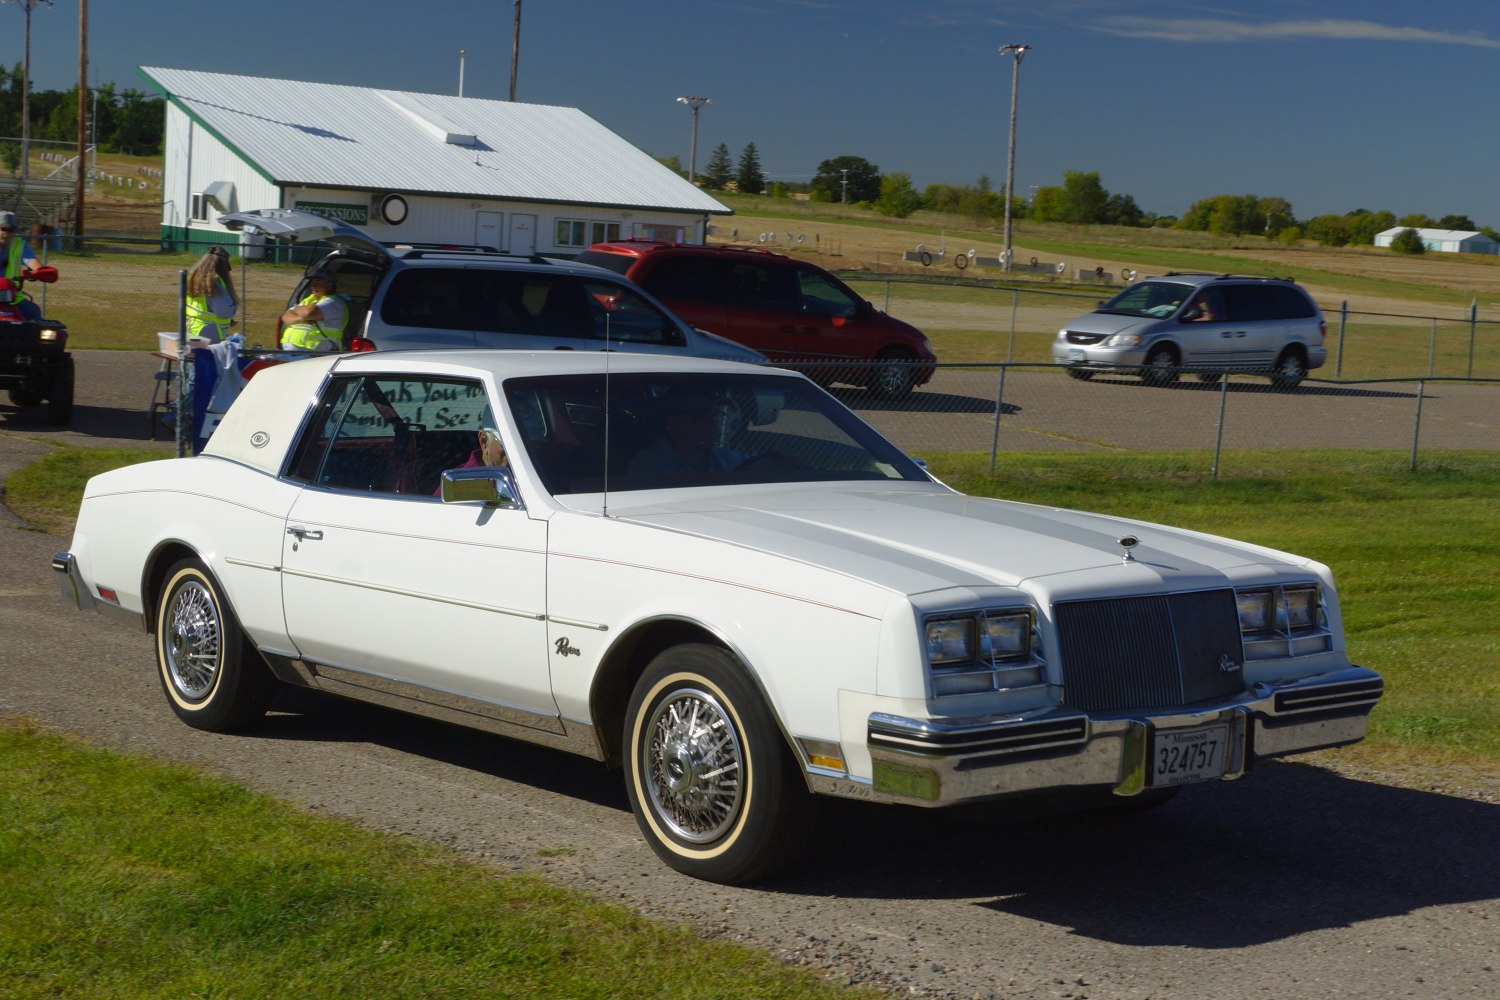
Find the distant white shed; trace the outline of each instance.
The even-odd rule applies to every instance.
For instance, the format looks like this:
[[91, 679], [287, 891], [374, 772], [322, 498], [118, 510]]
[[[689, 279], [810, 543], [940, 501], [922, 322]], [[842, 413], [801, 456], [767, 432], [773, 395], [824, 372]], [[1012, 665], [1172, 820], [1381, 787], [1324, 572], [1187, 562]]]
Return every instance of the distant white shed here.
[[1407, 228], [1414, 228], [1428, 251], [1462, 253], [1500, 254], [1500, 243], [1480, 232], [1397, 226], [1375, 235], [1374, 245], [1378, 247], [1389, 247], [1395, 236]]
[[571, 108], [142, 66], [141, 73], [164, 92], [168, 101], [161, 233], [167, 241], [239, 240], [216, 220], [221, 213], [264, 208], [301, 208], [362, 228], [379, 241], [486, 245], [512, 253], [572, 255], [595, 243], [632, 236], [702, 243], [710, 217], [733, 211], [581, 111]]

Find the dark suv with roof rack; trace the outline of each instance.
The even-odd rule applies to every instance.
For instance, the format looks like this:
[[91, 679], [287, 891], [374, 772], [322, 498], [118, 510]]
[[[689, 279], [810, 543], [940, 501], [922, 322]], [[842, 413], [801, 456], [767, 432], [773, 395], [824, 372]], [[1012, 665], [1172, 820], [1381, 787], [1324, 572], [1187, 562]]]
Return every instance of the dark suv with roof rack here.
[[1069, 322], [1058, 333], [1051, 349], [1054, 361], [1068, 366], [1069, 375], [1086, 380], [1099, 373], [1131, 373], [1154, 385], [1172, 384], [1184, 368], [1196, 371], [1199, 379], [1213, 383], [1227, 373], [1268, 374], [1274, 387], [1285, 390], [1296, 387], [1309, 371], [1324, 365], [1326, 324], [1318, 305], [1291, 279], [1242, 275], [1172, 272], [1142, 279], [1100, 305], [1098, 309]]
[[632, 279], [692, 324], [758, 350], [780, 366], [799, 369], [823, 384], [842, 382], [863, 386], [879, 397], [900, 397], [931, 378], [936, 358], [929, 339], [917, 329], [878, 310], [829, 272], [807, 261], [754, 247], [685, 244], [639, 239], [596, 244], [574, 259], [608, 268]]
[[[232, 229], [247, 228], [273, 239], [304, 243], [323, 240], [331, 249], [311, 261], [306, 274], [319, 267], [334, 274], [338, 293], [348, 304], [343, 344], [349, 350], [460, 348], [619, 350], [643, 353], [675, 353], [763, 364], [766, 357], [733, 341], [691, 327], [628, 279], [606, 269], [543, 257], [505, 255], [491, 248], [437, 244], [383, 244], [351, 226], [298, 210], [267, 209], [223, 215], [220, 220]], [[309, 290], [305, 275], [288, 302], [295, 305]]]

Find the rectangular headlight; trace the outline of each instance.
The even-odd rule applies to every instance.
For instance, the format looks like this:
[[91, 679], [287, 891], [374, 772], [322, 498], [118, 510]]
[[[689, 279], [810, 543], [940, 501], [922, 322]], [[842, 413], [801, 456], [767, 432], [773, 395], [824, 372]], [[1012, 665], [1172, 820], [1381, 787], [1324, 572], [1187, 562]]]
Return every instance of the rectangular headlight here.
[[1319, 595], [1317, 586], [1304, 586], [1306, 587], [1285, 588], [1283, 592], [1287, 617], [1286, 628], [1290, 632], [1306, 631], [1319, 625]]
[[997, 661], [1028, 657], [1030, 649], [1031, 619], [1029, 613], [987, 612], [982, 619], [983, 636], [982, 651], [987, 657]]
[[932, 620], [926, 624], [926, 642], [929, 662], [935, 666], [972, 660], [974, 656], [974, 619], [969, 617]]
[[1261, 590], [1238, 591], [1236, 595], [1241, 628], [1244, 633], [1259, 633], [1272, 631], [1276, 624], [1276, 590]]

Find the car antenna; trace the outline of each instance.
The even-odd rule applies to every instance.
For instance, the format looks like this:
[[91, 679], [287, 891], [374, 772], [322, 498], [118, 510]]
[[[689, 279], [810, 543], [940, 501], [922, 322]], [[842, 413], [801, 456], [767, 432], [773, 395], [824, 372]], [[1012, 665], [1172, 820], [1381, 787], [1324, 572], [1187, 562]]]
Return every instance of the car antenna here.
[[610, 397], [611, 372], [610, 367], [611, 354], [610, 345], [610, 314], [606, 308], [604, 315], [605, 327], [605, 370], [603, 403], [604, 407], [604, 416], [603, 420], [604, 436], [601, 516], [608, 517], [609, 482], [609, 461], [611, 436]]

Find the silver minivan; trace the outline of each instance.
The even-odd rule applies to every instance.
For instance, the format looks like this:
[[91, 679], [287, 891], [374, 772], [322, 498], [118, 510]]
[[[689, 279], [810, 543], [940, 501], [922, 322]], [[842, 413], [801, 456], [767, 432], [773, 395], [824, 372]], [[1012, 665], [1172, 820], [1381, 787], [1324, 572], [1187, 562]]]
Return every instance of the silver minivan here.
[[1290, 389], [1326, 361], [1326, 325], [1319, 307], [1302, 288], [1289, 279], [1219, 274], [1174, 272], [1141, 280], [1060, 329], [1052, 345], [1053, 361], [1068, 366], [1069, 375], [1083, 380], [1104, 372], [1136, 375], [1154, 385], [1174, 383], [1183, 369], [1195, 371], [1200, 380], [1213, 382], [1232, 372], [1266, 374], [1277, 389]]

